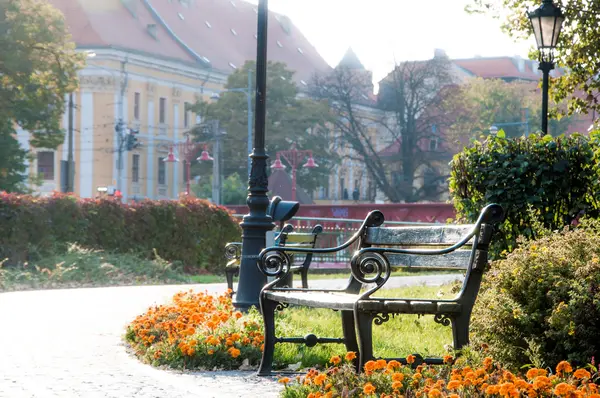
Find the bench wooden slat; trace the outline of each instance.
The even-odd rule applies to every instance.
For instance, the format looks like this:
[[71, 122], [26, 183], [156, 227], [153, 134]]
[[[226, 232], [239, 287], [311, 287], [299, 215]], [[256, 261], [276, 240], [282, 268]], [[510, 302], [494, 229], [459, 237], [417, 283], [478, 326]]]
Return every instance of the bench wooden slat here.
[[459, 250], [443, 255], [420, 255], [398, 254], [385, 254], [391, 266], [399, 268], [407, 267], [434, 268], [468, 269], [471, 251], [471, 250]]
[[324, 304], [326, 308], [341, 310], [352, 310], [355, 302], [357, 298], [357, 294], [349, 294], [341, 292], [330, 293], [326, 292], [310, 291], [301, 292], [291, 291], [284, 291], [270, 290], [265, 292], [266, 297], [270, 300], [274, 301], [287, 303], [316, 308], [323, 308]]
[[296, 243], [301, 244], [312, 245], [318, 235], [319, 234], [309, 233], [288, 233], [290, 234], [286, 234], [285, 241], [287, 246], [291, 243]]
[[451, 245], [458, 242], [470, 232], [475, 225], [452, 225], [420, 227], [375, 227], [367, 229], [365, 240], [364, 244], [375, 245], [411, 246], [420, 245]]

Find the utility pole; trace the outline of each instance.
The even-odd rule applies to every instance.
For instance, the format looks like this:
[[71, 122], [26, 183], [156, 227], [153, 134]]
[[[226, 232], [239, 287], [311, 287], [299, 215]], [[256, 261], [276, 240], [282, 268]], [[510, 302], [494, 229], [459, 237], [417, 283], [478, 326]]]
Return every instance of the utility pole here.
[[211, 120], [211, 131], [215, 140], [214, 152], [213, 171], [212, 198], [213, 203], [219, 205], [221, 204], [221, 138], [221, 134], [219, 130], [219, 120]]
[[72, 91], [69, 95], [68, 104], [68, 144], [67, 175], [66, 192], [74, 192], [74, 150], [73, 146], [74, 140], [74, 100]]
[[117, 190], [123, 193], [122, 186], [123, 153], [124, 131], [124, 97], [128, 82], [127, 74], [125, 69], [128, 61], [128, 57], [125, 60], [121, 62], [121, 81], [120, 94], [119, 111], [118, 122], [116, 128], [117, 133], [118, 137], [117, 142], [118, 148], [117, 171]]

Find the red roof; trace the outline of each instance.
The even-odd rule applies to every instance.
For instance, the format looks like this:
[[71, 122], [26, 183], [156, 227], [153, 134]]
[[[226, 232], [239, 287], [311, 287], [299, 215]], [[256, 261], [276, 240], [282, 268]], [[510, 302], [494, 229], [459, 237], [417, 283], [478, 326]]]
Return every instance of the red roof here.
[[452, 62], [473, 75], [484, 78], [492, 78], [533, 80], [538, 81], [541, 77], [541, 71], [538, 75], [537, 69], [537, 65], [531, 60], [515, 57], [499, 57], [483, 58], [477, 57], [466, 59], [454, 59]]
[[[256, 39], [257, 19], [256, 6], [239, 0], [49, 0], [64, 13], [75, 41], [79, 47], [102, 47], [109, 46], [147, 53], [205, 66], [198, 58], [207, 58], [212, 68], [229, 73], [234, 67], [241, 67], [245, 61], [256, 59]], [[284, 62], [292, 70], [297, 71], [296, 78], [308, 81], [314, 72], [326, 72], [331, 68], [287, 17], [270, 12], [268, 24], [268, 60]], [[148, 27], [151, 23], [155, 25], [156, 39], [149, 34]]]

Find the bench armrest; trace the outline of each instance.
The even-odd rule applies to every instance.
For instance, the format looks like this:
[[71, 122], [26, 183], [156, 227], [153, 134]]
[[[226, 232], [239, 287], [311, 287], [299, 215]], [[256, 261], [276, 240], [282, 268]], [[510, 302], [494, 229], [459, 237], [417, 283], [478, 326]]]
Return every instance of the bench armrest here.
[[[276, 282], [289, 274], [291, 266], [291, 258], [287, 253], [321, 254], [338, 252], [347, 248], [359, 239], [363, 234], [367, 227], [380, 226], [384, 221], [383, 214], [379, 211], [372, 211], [366, 217], [358, 231], [344, 243], [338, 246], [330, 248], [314, 248], [282, 247], [274, 246], [263, 249], [260, 253], [257, 262], [257, 266], [262, 273], [267, 276], [276, 278]], [[322, 226], [318, 231], [322, 232]]]

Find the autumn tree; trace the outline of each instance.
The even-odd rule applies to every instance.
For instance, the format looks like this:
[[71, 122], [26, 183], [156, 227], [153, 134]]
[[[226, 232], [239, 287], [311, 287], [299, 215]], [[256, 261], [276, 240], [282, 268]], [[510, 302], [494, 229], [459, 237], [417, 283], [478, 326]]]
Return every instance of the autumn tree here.
[[[340, 65], [331, 74], [318, 76], [314, 79], [312, 93], [315, 98], [327, 100], [335, 116], [334, 124], [335, 138], [350, 149], [346, 155], [364, 164], [370, 179], [391, 202], [413, 202], [426, 199], [435, 199], [444, 188], [443, 183], [447, 178], [447, 170], [440, 166], [440, 161], [448, 157], [440, 146], [433, 148], [430, 142], [441, 139], [439, 132], [447, 123], [447, 114], [443, 107], [443, 90], [454, 82], [450, 61], [444, 56], [437, 56], [430, 60], [399, 63], [389, 75], [380, 83], [379, 100], [373, 103], [368, 94], [372, 92], [372, 82], [358, 71]], [[427, 183], [415, 188], [416, 178], [423, 178]]]
[[27, 176], [24, 175], [27, 152], [20, 147], [15, 137], [18, 127], [30, 132], [30, 144], [34, 147], [54, 149], [63, 142], [64, 134], [60, 126], [65, 107], [65, 95], [77, 87], [77, 71], [82, 62], [82, 57], [75, 52], [75, 46], [68, 32], [63, 15], [46, 1], [40, 0], [0, 0], [0, 190], [13, 191], [22, 190]]
[[[558, 67], [565, 68], [566, 73], [558, 77], [552, 79], [550, 86], [551, 97], [558, 103], [566, 99], [569, 105], [565, 112], [569, 114], [576, 113], [600, 112], [600, 78], [600, 31], [597, 27], [600, 23], [600, 0], [555, 0], [561, 7], [565, 15], [565, 19], [557, 47], [555, 51], [555, 60]], [[540, 0], [535, 5], [529, 0], [472, 0], [466, 8], [468, 12], [488, 14], [503, 21], [502, 29], [509, 35], [516, 39], [521, 39], [531, 37], [533, 32], [525, 11], [530, 7], [540, 5]], [[537, 50], [533, 50], [530, 55], [531, 59], [537, 59]]]
[[[277, 151], [290, 149], [294, 142], [298, 149], [312, 150], [315, 160], [319, 167], [310, 171], [300, 168], [298, 172], [298, 185], [309, 191], [325, 184], [332, 166], [337, 162], [337, 157], [330, 148], [326, 124], [331, 118], [327, 104], [306, 98], [299, 98], [299, 90], [293, 79], [294, 72], [286, 68], [285, 64], [277, 62], [269, 62], [267, 69], [267, 80], [266, 150], [273, 160]], [[200, 101], [193, 105], [190, 109], [201, 116], [203, 120], [218, 119], [221, 129], [227, 133], [223, 137], [223, 179], [237, 173], [245, 181], [247, 177], [247, 141], [248, 137], [247, 124], [247, 96], [242, 92], [228, 92], [224, 91], [217, 101]], [[224, 89], [233, 89], [248, 88], [248, 70], [255, 71], [255, 62], [248, 61], [228, 77], [227, 83]], [[204, 177], [210, 175], [210, 165], [195, 165], [194, 172]], [[204, 141], [210, 138], [195, 132], [197, 141]], [[254, 110], [255, 99], [253, 86], [250, 91], [252, 95], [252, 110]]]
[[[456, 149], [460, 150], [472, 140], [488, 134], [491, 126], [495, 125], [504, 131], [507, 137], [515, 137], [537, 132], [541, 115], [541, 96], [537, 88], [537, 82], [519, 81], [507, 82], [500, 79], [485, 79], [477, 77], [470, 79], [463, 84], [454, 88], [452, 94], [445, 97], [446, 103], [445, 108], [453, 115], [451, 124], [446, 131], [446, 136]], [[559, 120], [554, 119], [550, 120], [549, 133], [556, 136], [566, 132], [571, 121], [571, 117], [564, 117]]]

